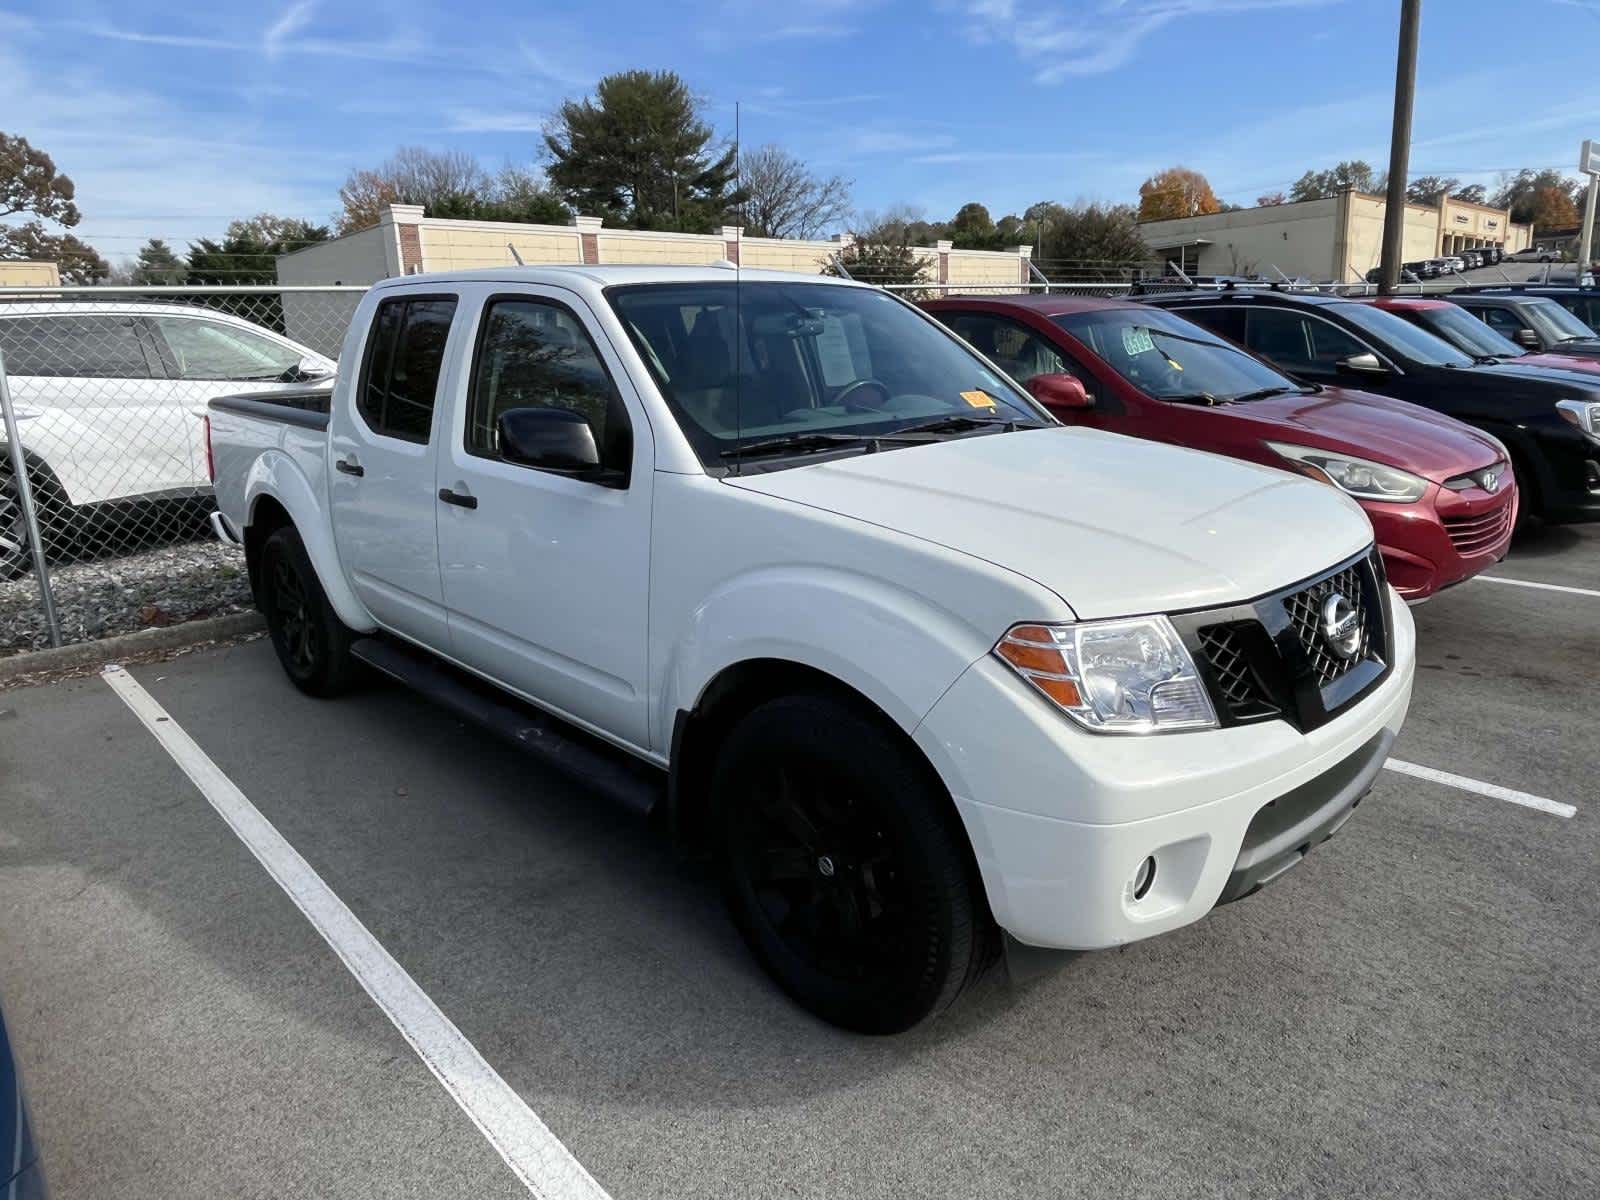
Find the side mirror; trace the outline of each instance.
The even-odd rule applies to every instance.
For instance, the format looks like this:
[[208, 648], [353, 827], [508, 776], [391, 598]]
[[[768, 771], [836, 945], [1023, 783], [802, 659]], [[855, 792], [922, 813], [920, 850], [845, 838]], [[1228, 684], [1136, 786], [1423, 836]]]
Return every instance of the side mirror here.
[[1516, 332], [1515, 339], [1518, 344], [1529, 349], [1539, 350], [1541, 346], [1538, 336], [1535, 331], [1529, 328], [1522, 328]]
[[1336, 364], [1339, 370], [1352, 373], [1365, 374], [1384, 374], [1389, 371], [1373, 352], [1362, 352], [1339, 360]]
[[280, 378], [281, 383], [312, 383], [332, 377], [335, 372], [328, 367], [319, 359], [307, 356], [301, 358], [295, 365], [287, 369]]
[[1052, 412], [1079, 411], [1093, 408], [1093, 402], [1081, 380], [1072, 375], [1064, 373], [1049, 373], [1033, 376], [1024, 385], [1033, 397]]
[[501, 456], [508, 462], [569, 474], [582, 474], [597, 471], [600, 465], [600, 457], [592, 428], [584, 415], [569, 409], [522, 407], [503, 411], [496, 422]]

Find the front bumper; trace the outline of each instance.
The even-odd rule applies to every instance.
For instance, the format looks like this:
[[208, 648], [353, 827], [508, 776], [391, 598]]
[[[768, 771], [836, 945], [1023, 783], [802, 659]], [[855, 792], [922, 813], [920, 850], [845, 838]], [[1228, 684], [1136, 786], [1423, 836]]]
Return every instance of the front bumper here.
[[[1296, 862], [1306, 846], [1337, 827], [1360, 797], [1344, 785], [1352, 771], [1377, 770], [1409, 707], [1415, 656], [1414, 628], [1407, 607], [1392, 598], [1393, 669], [1369, 694], [1324, 724], [1303, 733], [1282, 719], [1203, 732], [1120, 739], [1083, 732], [991, 658], [976, 663], [951, 687], [913, 734], [949, 788], [973, 845], [992, 912], [1001, 927], [1023, 944], [1060, 949], [1097, 949], [1145, 938], [1194, 922], [1224, 898], [1235, 898], [1269, 878], [1286, 853]], [[1318, 795], [1314, 782], [1341, 799], [1313, 805], [1281, 828], [1251, 824], [1275, 800], [1298, 813], [1294, 798]], [[1135, 897], [1134, 878], [1147, 858], [1157, 860], [1150, 889]]]
[[[1520, 493], [1508, 488], [1496, 495], [1475, 491], [1464, 495], [1449, 493], [1435, 486], [1431, 497], [1412, 506], [1363, 501], [1362, 506], [1372, 524], [1389, 582], [1407, 602], [1421, 601], [1488, 568], [1503, 559], [1510, 546], [1520, 502]], [[1464, 552], [1450, 533], [1451, 523], [1468, 529]]]

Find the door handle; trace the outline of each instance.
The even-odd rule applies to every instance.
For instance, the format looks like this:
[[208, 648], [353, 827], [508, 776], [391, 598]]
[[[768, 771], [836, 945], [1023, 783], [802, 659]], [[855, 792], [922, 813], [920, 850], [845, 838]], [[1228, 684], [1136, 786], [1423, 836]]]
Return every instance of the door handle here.
[[438, 492], [438, 499], [448, 504], [468, 509], [476, 509], [478, 505], [477, 497], [467, 494], [458, 493], [448, 488], [441, 488]]
[[338, 459], [335, 463], [335, 469], [342, 473], [357, 477], [364, 476], [364, 468], [356, 461], [352, 459]]

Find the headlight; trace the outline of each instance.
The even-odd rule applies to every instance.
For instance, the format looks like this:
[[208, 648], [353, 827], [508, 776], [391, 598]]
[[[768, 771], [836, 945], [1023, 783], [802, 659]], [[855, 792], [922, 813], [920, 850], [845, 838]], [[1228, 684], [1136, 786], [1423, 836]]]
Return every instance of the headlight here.
[[1218, 723], [1212, 704], [1187, 650], [1167, 617], [1156, 616], [1062, 625], [1020, 624], [1010, 629], [995, 647], [995, 654], [1081, 726], [1094, 732], [1136, 734], [1214, 728]]
[[1292, 462], [1301, 473], [1334, 485], [1355, 498], [1413, 504], [1424, 495], [1428, 486], [1427, 480], [1400, 469], [1371, 461], [1297, 445], [1268, 441], [1267, 445], [1276, 453]]
[[1600, 441], [1600, 402], [1572, 400], [1562, 400], [1557, 402], [1556, 407], [1562, 417], [1579, 428], [1584, 433], [1593, 440]]

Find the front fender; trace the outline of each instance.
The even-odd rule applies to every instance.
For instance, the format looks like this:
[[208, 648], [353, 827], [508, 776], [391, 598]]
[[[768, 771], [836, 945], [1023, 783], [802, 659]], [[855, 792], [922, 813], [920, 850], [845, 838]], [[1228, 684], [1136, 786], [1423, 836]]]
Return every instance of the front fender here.
[[343, 623], [356, 631], [371, 632], [378, 626], [348, 583], [341, 566], [325, 501], [293, 459], [281, 450], [269, 449], [253, 460], [246, 477], [244, 490], [247, 525], [254, 523], [262, 500], [269, 497], [283, 507], [294, 524], [330, 603]]
[[807, 565], [760, 568], [727, 580], [694, 611], [687, 625], [666, 650], [655, 733], [657, 746], [669, 744], [677, 712], [694, 709], [708, 686], [727, 668], [753, 660], [773, 659], [805, 665], [835, 678], [872, 702], [908, 733], [966, 668], [989, 650], [998, 631], [980, 630], [937, 602], [877, 578], [842, 569]]

